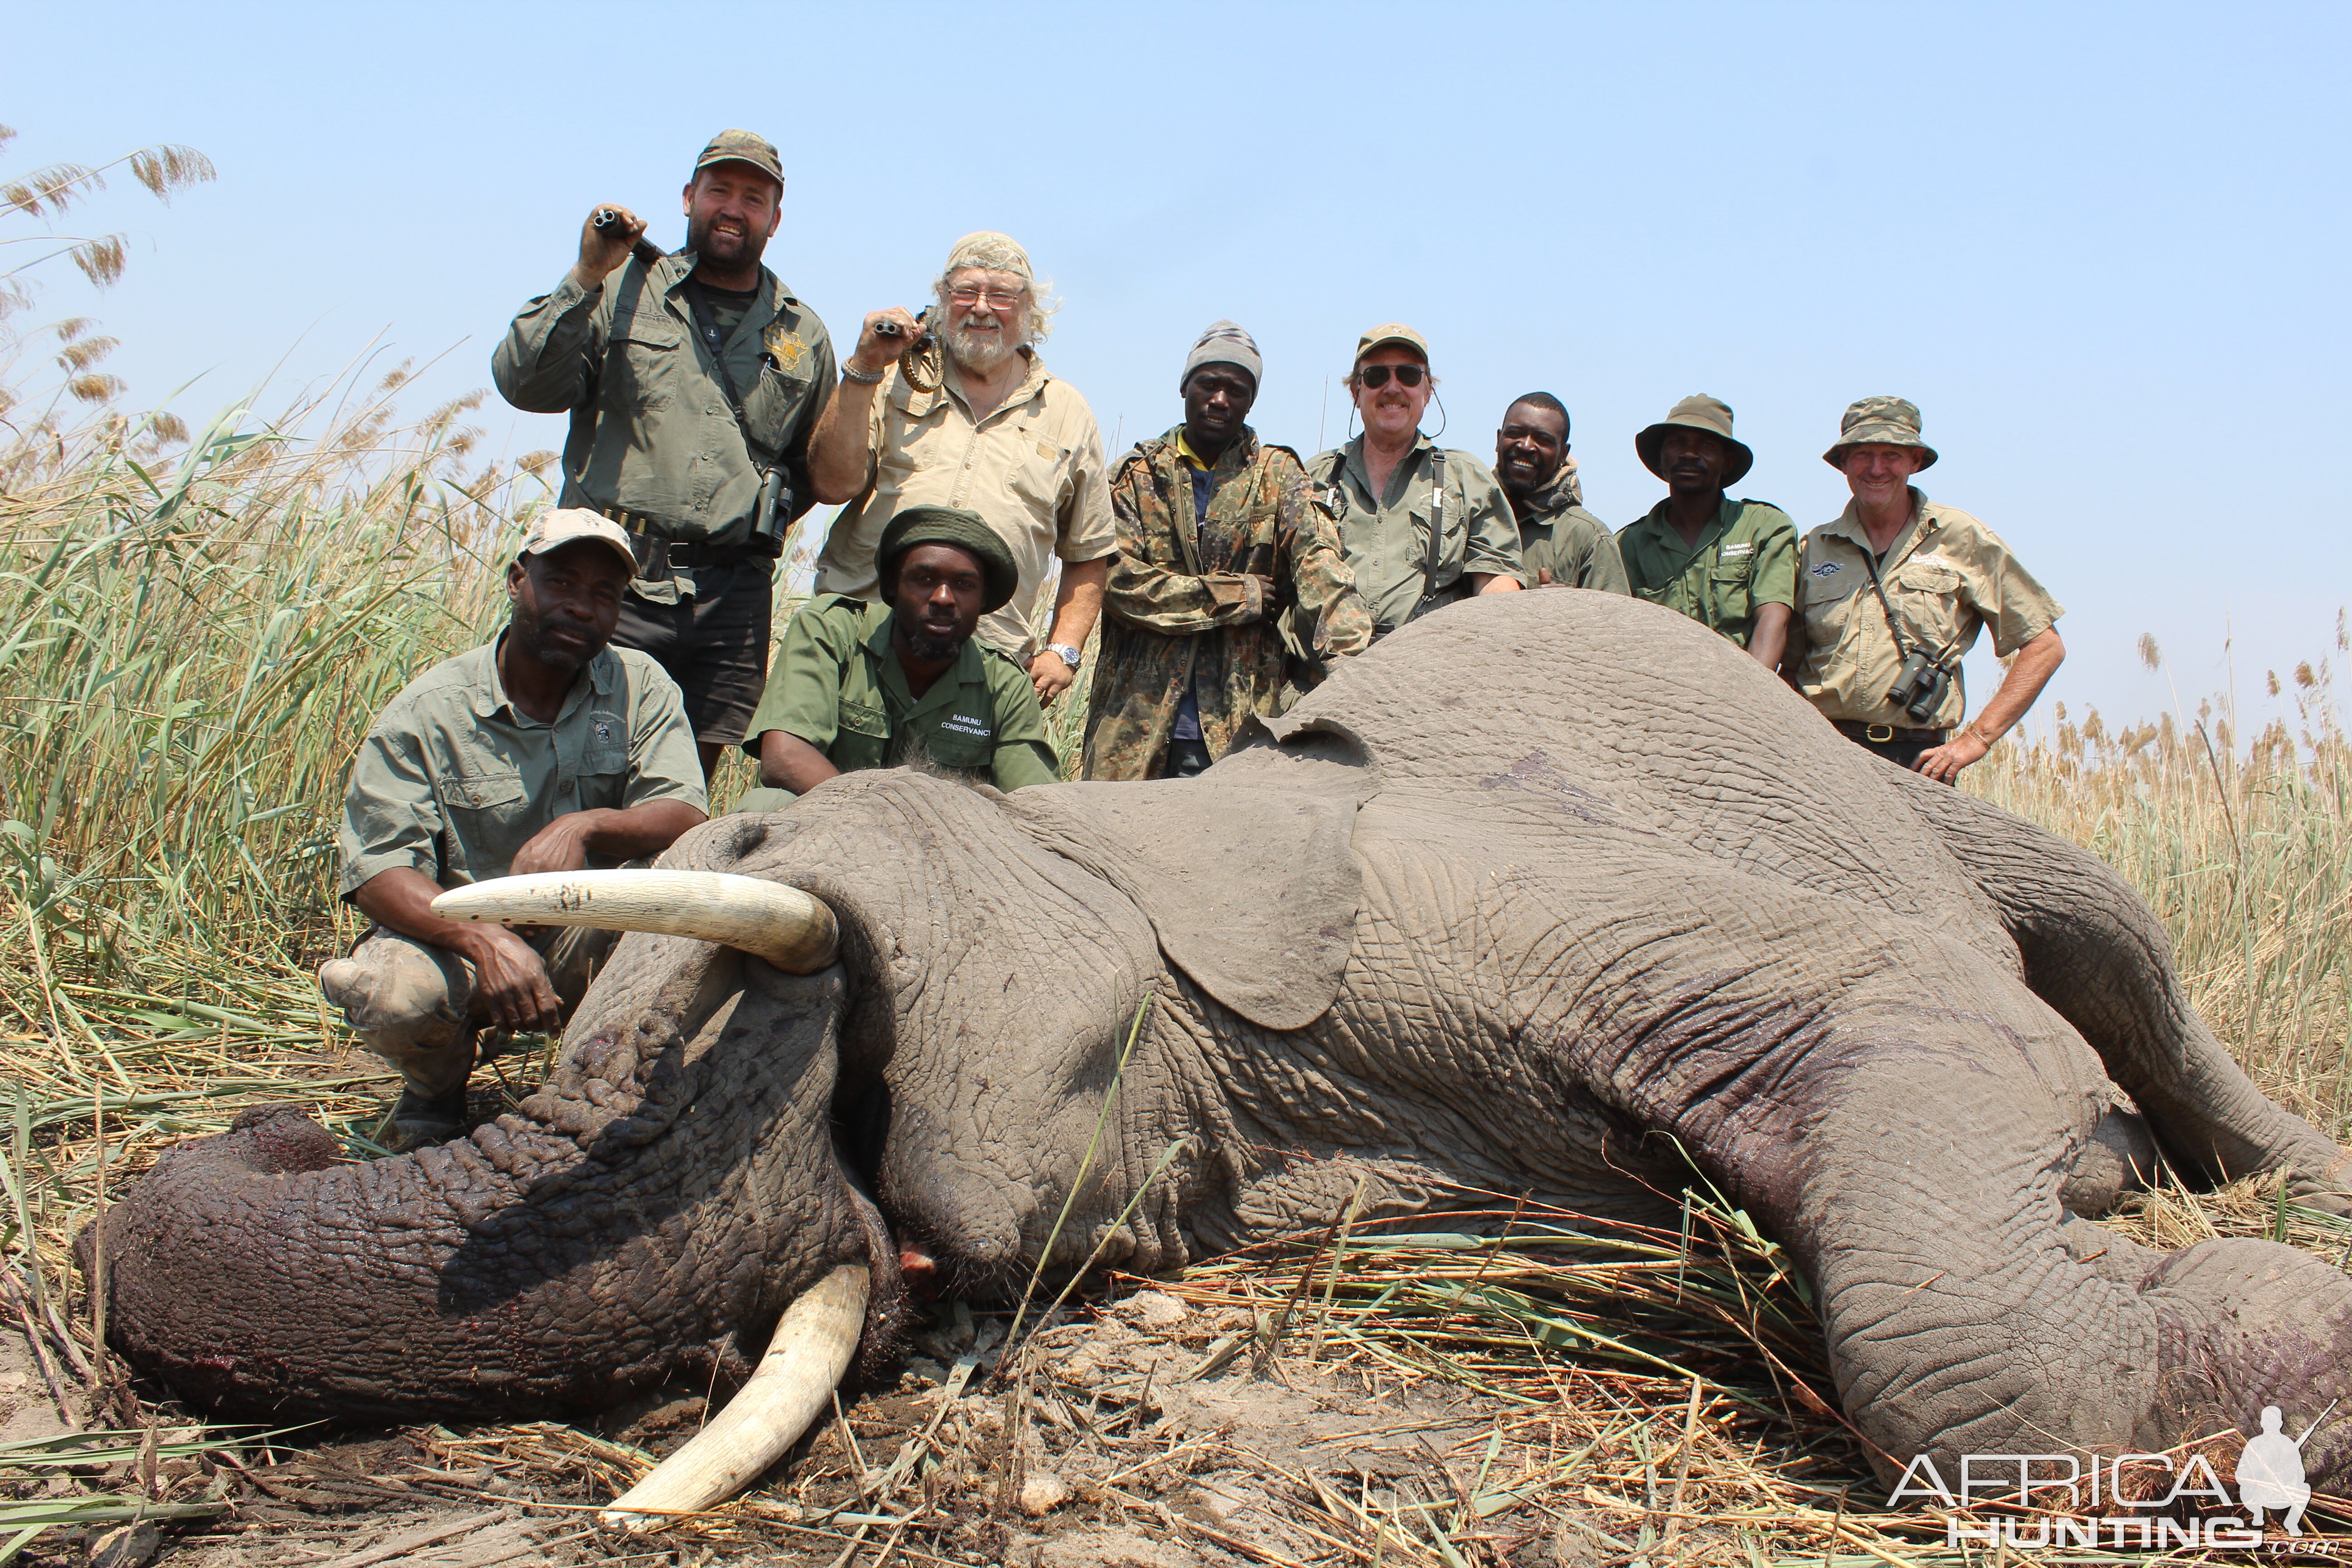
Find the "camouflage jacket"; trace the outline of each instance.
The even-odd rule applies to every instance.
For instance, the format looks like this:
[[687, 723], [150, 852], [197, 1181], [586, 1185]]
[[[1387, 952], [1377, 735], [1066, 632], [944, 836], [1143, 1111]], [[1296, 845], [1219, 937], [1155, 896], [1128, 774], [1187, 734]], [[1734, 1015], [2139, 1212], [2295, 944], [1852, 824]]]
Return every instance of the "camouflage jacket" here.
[[1612, 531], [1584, 506], [1575, 458], [1564, 455], [1560, 468], [1546, 487], [1529, 499], [1527, 510], [1518, 516], [1523, 565], [1519, 579], [1524, 588], [1542, 586], [1538, 573], [1549, 570], [1552, 584], [1629, 595], [1631, 589]]
[[[1177, 452], [1176, 432], [1138, 444], [1110, 484], [1118, 545], [1109, 574], [1085, 742], [1084, 779], [1133, 780], [1162, 776], [1175, 720], [1188, 682], [1195, 696], [1203, 742], [1213, 759], [1223, 755], [1250, 715], [1282, 711], [1286, 678], [1297, 679], [1278, 621], [1284, 609], [1296, 605], [1295, 625], [1313, 627], [1311, 653], [1318, 659], [1358, 652], [1370, 644], [1372, 615], [1356, 591], [1329, 515], [1313, 502], [1298, 457], [1286, 447], [1264, 445], [1245, 427], [1210, 470], [1213, 489], [1205, 516], [1198, 521], [1191, 472]], [[1258, 578], [1272, 578], [1274, 593], [1264, 594]]]

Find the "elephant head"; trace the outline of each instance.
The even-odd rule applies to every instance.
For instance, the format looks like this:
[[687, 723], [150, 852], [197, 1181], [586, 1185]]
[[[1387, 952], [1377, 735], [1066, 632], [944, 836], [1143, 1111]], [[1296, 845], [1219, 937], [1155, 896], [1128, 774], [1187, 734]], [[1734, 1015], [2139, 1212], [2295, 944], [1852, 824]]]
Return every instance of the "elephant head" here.
[[[2092, 856], [1849, 745], [1751, 660], [1676, 616], [1613, 597], [1562, 590], [1462, 606], [1397, 634], [1198, 780], [991, 791], [902, 770], [832, 779], [781, 814], [716, 820], [675, 846], [656, 873], [465, 889], [448, 913], [631, 929], [570, 1026], [561, 1070], [518, 1114], [416, 1157], [325, 1169], [325, 1135], [284, 1114], [171, 1152], [107, 1222], [117, 1344], [194, 1400], [239, 1412], [391, 1415], [582, 1410], [683, 1372], [739, 1374], [780, 1315], [778, 1401], [742, 1396], [788, 1426], [845, 1362], [846, 1280], [868, 1279], [865, 1342], [886, 1343], [904, 1258], [964, 1294], [1013, 1296], [1037, 1272], [1109, 1263], [1143, 1272], [1330, 1215], [1360, 1184], [1376, 1207], [1409, 1211], [1458, 1187], [1528, 1194], [1590, 1215], [1657, 1219], [1690, 1162], [1788, 1242], [1812, 1281], [1842, 1399], [1885, 1475], [1913, 1455], [2162, 1448], [2217, 1416], [2244, 1424], [2284, 1386], [2342, 1392], [2352, 1358], [2352, 1286], [2315, 1259], [2261, 1242], [2150, 1255], [2084, 1223], [2116, 1191], [2116, 1089], [2127, 1089], [2177, 1170], [2210, 1179], [2287, 1168], [2312, 1202], [2341, 1205], [2342, 1151], [2257, 1093], [2182, 1000], [2154, 916]], [[2315, 1481], [2346, 1469], [2352, 1446], [2330, 1429], [2305, 1449]]]

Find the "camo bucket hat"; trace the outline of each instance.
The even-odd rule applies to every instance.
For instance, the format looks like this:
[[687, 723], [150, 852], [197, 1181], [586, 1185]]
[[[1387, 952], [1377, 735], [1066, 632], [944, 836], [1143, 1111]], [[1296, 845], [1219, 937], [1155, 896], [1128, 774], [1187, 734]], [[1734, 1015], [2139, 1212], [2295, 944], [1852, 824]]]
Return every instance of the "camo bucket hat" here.
[[1660, 466], [1660, 447], [1666, 432], [1678, 426], [1697, 429], [1717, 437], [1727, 449], [1727, 459], [1719, 481], [1727, 489], [1747, 474], [1754, 462], [1751, 449], [1733, 437], [1733, 412], [1727, 405], [1709, 395], [1692, 395], [1675, 405], [1665, 420], [1644, 428], [1635, 437], [1637, 455], [1653, 474], [1662, 479], [1666, 477]]
[[1916, 448], [1922, 453], [1921, 469], [1937, 462], [1938, 454], [1921, 438], [1921, 414], [1915, 404], [1896, 396], [1872, 396], [1852, 403], [1843, 416], [1840, 440], [1823, 454], [1825, 461], [1843, 471], [1843, 458], [1850, 447], [1864, 444], [1885, 444]]

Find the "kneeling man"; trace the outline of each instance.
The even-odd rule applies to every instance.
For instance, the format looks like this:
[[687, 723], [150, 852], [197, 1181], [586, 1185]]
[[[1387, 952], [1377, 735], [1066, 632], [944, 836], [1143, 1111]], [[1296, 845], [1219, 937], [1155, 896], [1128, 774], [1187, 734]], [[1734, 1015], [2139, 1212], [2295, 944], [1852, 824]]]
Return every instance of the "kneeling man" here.
[[839, 773], [902, 765], [920, 759], [1007, 791], [1059, 777], [1034, 681], [1015, 659], [973, 637], [982, 618], [1012, 601], [1020, 572], [1011, 549], [976, 511], [922, 504], [899, 511], [881, 533], [877, 551], [880, 603], [842, 595], [821, 595], [794, 613], [743, 748], [758, 760], [761, 787], [745, 794], [737, 811], [775, 810]]
[[647, 654], [608, 647], [636, 563], [625, 532], [598, 513], [576, 509], [550, 511], [532, 528], [508, 574], [511, 620], [493, 643], [444, 661], [407, 686], [381, 714], [359, 750], [340, 831], [341, 893], [374, 922], [349, 956], [320, 966], [320, 986], [366, 1045], [402, 1069], [405, 1087], [392, 1116], [387, 1145], [403, 1150], [454, 1137], [466, 1124], [466, 1088], [481, 1029], [553, 1031], [562, 1026], [615, 937], [576, 928], [520, 930], [442, 921], [429, 908], [441, 890], [510, 874], [568, 870], [654, 856], [706, 818], [702, 772], [677, 686]]

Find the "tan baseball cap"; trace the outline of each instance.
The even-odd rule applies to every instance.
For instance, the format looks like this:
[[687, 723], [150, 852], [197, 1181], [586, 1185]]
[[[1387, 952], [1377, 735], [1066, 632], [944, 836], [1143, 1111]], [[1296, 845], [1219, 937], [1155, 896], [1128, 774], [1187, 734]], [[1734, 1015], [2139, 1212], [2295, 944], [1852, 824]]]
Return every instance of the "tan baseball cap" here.
[[776, 181], [780, 187], [785, 183], [777, 149], [766, 140], [748, 131], [730, 129], [721, 132], [705, 147], [694, 167], [695, 173], [717, 163], [734, 162], [749, 163]]
[[1420, 355], [1425, 366], [1430, 361], [1429, 346], [1424, 337], [1413, 329], [1401, 322], [1387, 322], [1371, 328], [1360, 338], [1355, 361], [1359, 365], [1368, 353], [1380, 347], [1393, 343], [1408, 347]]
[[590, 510], [573, 508], [551, 510], [541, 516], [527, 533], [520, 551], [524, 554], [541, 554], [585, 540], [608, 546], [625, 564], [632, 578], [637, 571], [636, 558], [626, 533], [617, 523]]

